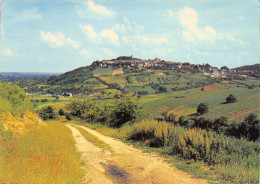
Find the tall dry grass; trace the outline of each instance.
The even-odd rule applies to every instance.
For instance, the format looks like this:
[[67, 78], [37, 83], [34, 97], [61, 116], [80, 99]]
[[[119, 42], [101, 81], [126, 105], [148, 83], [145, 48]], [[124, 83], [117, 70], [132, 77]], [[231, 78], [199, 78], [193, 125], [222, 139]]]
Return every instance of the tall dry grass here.
[[144, 120], [134, 125], [131, 132], [129, 134], [129, 138], [135, 140], [144, 141], [151, 146], [159, 147], [166, 146], [171, 146], [171, 154], [176, 154], [186, 159], [192, 159], [196, 161], [202, 161], [214, 167], [214, 171], [218, 174], [220, 181], [235, 183], [259, 183], [259, 155], [260, 149], [259, 142], [251, 142], [244, 139], [238, 139], [199, 129], [193, 129], [185, 128], [164, 122], [160, 122], [153, 120]]
[[0, 183], [4, 183], [9, 184], [13, 183], [26, 184], [48, 184], [52, 183], [63, 184], [72, 183], [70, 184], [80, 183], [83, 177], [83, 172], [81, 169], [80, 158], [75, 146], [75, 143], [70, 131], [65, 125], [55, 121], [46, 122], [46, 126], [42, 126], [37, 128], [33, 127], [29, 127], [23, 134], [17, 134], [7, 130], [2, 126], [0, 126]]

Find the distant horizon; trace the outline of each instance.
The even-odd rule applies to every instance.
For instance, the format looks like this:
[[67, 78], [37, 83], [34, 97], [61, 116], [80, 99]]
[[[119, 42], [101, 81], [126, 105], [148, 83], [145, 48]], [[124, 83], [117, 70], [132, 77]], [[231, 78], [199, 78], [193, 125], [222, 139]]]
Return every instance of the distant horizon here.
[[180, 0], [172, 1], [145, 0], [135, 1], [128, 0], [124, 1], [120, 0], [111, 1], [97, 0], [61, 0], [46, 1], [32, 0], [0, 0], [1, 17], [0, 60], [0, 72], [40, 72], [63, 73], [81, 67], [90, 65], [93, 61], [114, 58], [123, 55], [146, 59], [156, 57], [168, 61], [197, 64], [207, 63], [217, 67], [225, 66], [232, 68], [259, 63], [259, 2], [252, 0], [248, 1], [240, 0], [235, 1], [215, 0], [210, 0], [206, 2], [202, 0], [194, 1], [184, 1]]

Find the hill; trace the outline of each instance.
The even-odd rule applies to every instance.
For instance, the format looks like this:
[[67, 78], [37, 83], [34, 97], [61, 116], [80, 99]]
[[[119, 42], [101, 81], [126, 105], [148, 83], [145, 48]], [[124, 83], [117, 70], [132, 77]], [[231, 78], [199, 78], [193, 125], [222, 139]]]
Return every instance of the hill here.
[[65, 93], [71, 93], [74, 95], [87, 95], [96, 96], [102, 98], [113, 98], [118, 95], [127, 94], [131, 96], [145, 95], [150, 94], [195, 88], [204, 86], [221, 81], [226, 78], [229, 71], [210, 66], [211, 65], [196, 65], [188, 63], [184, 63], [165, 61], [157, 58], [153, 59], [140, 59], [126, 56], [122, 56], [115, 59], [109, 60], [95, 61], [89, 66], [79, 68], [60, 75], [35, 79], [23, 79], [18, 81], [18, 85], [26, 89], [26, 92], [31, 93], [61, 95]]
[[235, 72], [236, 73], [243, 74], [254, 77], [259, 78], [260, 78], [260, 64], [256, 64], [252, 65], [247, 65], [235, 68], [234, 67], [231, 71]]
[[247, 65], [235, 68], [231, 69], [233, 70], [242, 71], [255, 71], [260, 72], [260, 64], [255, 64], [253, 65]]

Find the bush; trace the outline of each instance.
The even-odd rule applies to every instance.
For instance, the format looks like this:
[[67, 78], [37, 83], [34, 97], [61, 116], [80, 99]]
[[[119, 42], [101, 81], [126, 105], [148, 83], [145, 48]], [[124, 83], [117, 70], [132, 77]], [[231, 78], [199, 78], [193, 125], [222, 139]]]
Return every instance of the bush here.
[[176, 116], [172, 113], [169, 114], [169, 116], [167, 112], [163, 112], [162, 114], [161, 112], [161, 117], [158, 118], [159, 121], [164, 121], [174, 123], [175, 121]]
[[200, 115], [204, 114], [208, 112], [208, 105], [205, 103], [200, 103], [197, 109], [197, 113]]
[[48, 99], [41, 99], [41, 102], [48, 102]]
[[21, 88], [15, 85], [3, 83], [0, 82], [0, 112], [5, 112], [10, 111], [15, 114], [18, 113], [16, 114], [22, 113], [31, 108], [31, 105], [29, 97], [26, 94]]
[[252, 113], [245, 118], [243, 122], [238, 125], [234, 125], [229, 128], [228, 133], [233, 136], [240, 138], [240, 137], [244, 137], [248, 139], [248, 140], [255, 141], [258, 139], [259, 139], [260, 133], [260, 120], [256, 118], [258, 117]]
[[121, 100], [117, 100], [114, 104], [114, 109], [110, 116], [111, 121], [108, 122], [110, 127], [120, 127], [125, 123], [129, 121], [131, 121], [136, 118], [137, 104], [136, 102], [128, 98], [122, 98]]
[[43, 108], [37, 111], [37, 113], [40, 117], [40, 118], [44, 120], [48, 120], [57, 119], [58, 115], [55, 111], [54, 113], [54, 108], [51, 106], [46, 106], [48, 107], [43, 107]]
[[66, 116], [66, 119], [70, 121], [71, 119], [72, 121], [72, 115], [68, 113], [64, 116]]
[[60, 116], [64, 116], [65, 115], [65, 111], [63, 109], [59, 109], [58, 113]]
[[237, 102], [237, 98], [232, 94], [230, 94], [226, 99], [226, 103], [233, 103]]

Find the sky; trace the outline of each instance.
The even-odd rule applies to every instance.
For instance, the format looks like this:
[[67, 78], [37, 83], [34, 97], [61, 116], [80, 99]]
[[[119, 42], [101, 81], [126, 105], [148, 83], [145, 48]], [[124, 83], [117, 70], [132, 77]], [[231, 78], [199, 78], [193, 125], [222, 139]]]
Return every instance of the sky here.
[[167, 61], [188, 62], [195, 64], [208, 63], [216, 67], [226, 66], [230, 68], [252, 64], [259, 63], [259, 2], [255, 0], [130, 0], [0, 0], [1, 6], [1, 30], [0, 45], [1, 49], [0, 62], [0, 72], [66, 72], [82, 66], [86, 66], [97, 60], [110, 59], [120, 56], [132, 56], [144, 59], [160, 58]]

